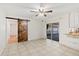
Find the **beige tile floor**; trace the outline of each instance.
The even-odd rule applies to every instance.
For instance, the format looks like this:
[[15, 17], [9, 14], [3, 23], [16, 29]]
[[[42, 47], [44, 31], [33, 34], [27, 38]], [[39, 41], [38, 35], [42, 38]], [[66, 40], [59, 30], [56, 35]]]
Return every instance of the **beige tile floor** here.
[[79, 52], [68, 48], [60, 45], [58, 42], [52, 40], [48, 40], [40, 39], [41, 40], [36, 40], [24, 42], [13, 44], [8, 45], [4, 50], [4, 53], [3, 51], [2, 56], [78, 56], [79, 54]]

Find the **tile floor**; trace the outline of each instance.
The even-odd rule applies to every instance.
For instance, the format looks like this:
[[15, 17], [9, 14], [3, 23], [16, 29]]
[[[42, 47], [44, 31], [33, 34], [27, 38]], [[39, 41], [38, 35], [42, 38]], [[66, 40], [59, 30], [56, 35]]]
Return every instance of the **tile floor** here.
[[2, 56], [78, 56], [79, 54], [79, 52], [77, 51], [75, 51], [66, 47], [59, 45], [59, 43], [55, 41], [51, 40], [47, 40], [41, 39], [40, 40], [36, 40], [24, 42], [13, 44], [7, 46], [2, 54]]

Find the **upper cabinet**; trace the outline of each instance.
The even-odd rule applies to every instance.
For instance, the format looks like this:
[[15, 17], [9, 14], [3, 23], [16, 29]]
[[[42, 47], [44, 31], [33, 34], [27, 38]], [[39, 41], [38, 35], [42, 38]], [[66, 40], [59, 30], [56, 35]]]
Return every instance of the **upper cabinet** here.
[[69, 22], [69, 27], [72, 28], [79, 28], [79, 13], [75, 12], [74, 12], [70, 13], [69, 17], [70, 15]]

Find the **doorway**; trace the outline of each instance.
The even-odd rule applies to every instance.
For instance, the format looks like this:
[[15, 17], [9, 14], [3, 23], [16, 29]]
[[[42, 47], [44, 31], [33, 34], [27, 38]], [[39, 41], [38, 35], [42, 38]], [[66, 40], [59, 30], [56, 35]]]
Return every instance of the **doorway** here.
[[7, 34], [8, 44], [19, 42], [27, 41], [28, 39], [28, 22], [29, 20], [22, 19], [10, 17], [6, 17], [7, 21]]
[[6, 24], [7, 28], [7, 36], [8, 44], [16, 43], [18, 39], [18, 21], [17, 20], [7, 19], [7, 26]]

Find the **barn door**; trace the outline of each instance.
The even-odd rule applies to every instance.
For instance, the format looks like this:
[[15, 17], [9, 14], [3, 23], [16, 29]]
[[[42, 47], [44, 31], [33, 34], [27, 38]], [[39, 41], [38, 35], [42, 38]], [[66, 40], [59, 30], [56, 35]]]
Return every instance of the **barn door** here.
[[18, 42], [21, 42], [29, 40], [28, 39], [28, 22], [23, 20], [18, 20]]

